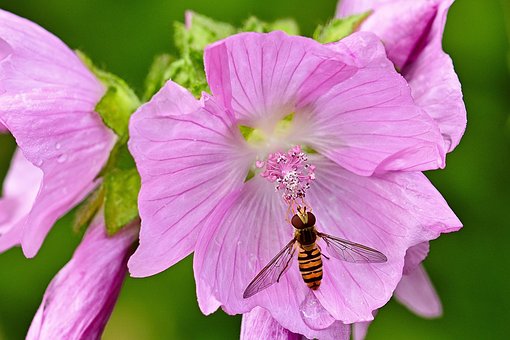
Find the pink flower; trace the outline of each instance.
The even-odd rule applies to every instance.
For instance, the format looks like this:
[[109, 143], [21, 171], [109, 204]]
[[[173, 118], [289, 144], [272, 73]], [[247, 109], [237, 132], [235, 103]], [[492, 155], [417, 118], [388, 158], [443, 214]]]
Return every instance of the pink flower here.
[[408, 81], [414, 98], [417, 104], [425, 110], [438, 124], [444, 139], [446, 152], [452, 151], [458, 144], [464, 132], [466, 125], [466, 110], [462, 98], [461, 85], [455, 72], [451, 58], [442, 50], [442, 37], [445, 25], [447, 12], [454, 0], [343, 0], [338, 3], [337, 18], [373, 10], [372, 14], [362, 23], [359, 30], [373, 32], [381, 38], [385, 45], [389, 59], [400, 69], [402, 74]]
[[[281, 327], [310, 338], [318, 336], [338, 320], [345, 324], [373, 320], [372, 312], [387, 302], [401, 278], [407, 248], [460, 228], [461, 224], [441, 196], [422, 173], [406, 171], [432, 169], [444, 165], [443, 141], [436, 123], [413, 102], [408, 85], [387, 58], [382, 44], [371, 33], [356, 33], [336, 44], [322, 45], [310, 39], [275, 32], [267, 34], [248, 33], [236, 35], [209, 46], [205, 52], [206, 73], [213, 96], [204, 94], [199, 102], [186, 90], [171, 81], [133, 115], [130, 125], [130, 148], [142, 178], [139, 206], [142, 223], [139, 247], [128, 263], [132, 276], [152, 275], [164, 270], [194, 251], [194, 267], [199, 305], [206, 315], [221, 307], [229, 314], [247, 313], [257, 307], [263, 307]], [[320, 231], [372, 247], [386, 255], [387, 263], [354, 264], [332, 259], [323, 261], [324, 274], [320, 288], [312, 291], [303, 283], [295, 258], [279, 282], [247, 299], [243, 299], [243, 292], [256, 274], [292, 239], [294, 230], [288, 221], [289, 205], [268, 179], [261, 176], [259, 167], [277, 152], [283, 153], [298, 145], [306, 152], [308, 162], [315, 167], [305, 200], [317, 218], [317, 227]]]
[[127, 260], [132, 250], [132, 246], [137, 237], [137, 225], [130, 225], [112, 237], [107, 237], [102, 217], [98, 217], [92, 224], [70, 261], [62, 268], [49, 285], [28, 332], [27, 339], [99, 339], [115, 304], [127, 271]]
[[[16, 139], [19, 149], [15, 158], [8, 182], [19, 183], [27, 176], [34, 190], [25, 191], [8, 183], [0, 206], [10, 205], [12, 209], [0, 211], [0, 214], [9, 214], [8, 220], [1, 225], [0, 250], [4, 250], [20, 243], [27, 258], [35, 256], [52, 225], [87, 195], [94, 186], [96, 177], [105, 163], [114, 142], [114, 136], [104, 125], [94, 109], [105, 89], [74, 53], [57, 38], [35, 24], [0, 9], [0, 122]], [[16, 173], [19, 166], [23, 172]]]

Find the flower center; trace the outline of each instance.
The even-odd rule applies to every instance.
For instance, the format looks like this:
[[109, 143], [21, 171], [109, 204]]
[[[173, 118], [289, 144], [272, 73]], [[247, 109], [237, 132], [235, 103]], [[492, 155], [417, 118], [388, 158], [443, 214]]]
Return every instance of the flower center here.
[[299, 199], [304, 199], [312, 181], [315, 179], [314, 166], [308, 163], [308, 157], [301, 149], [301, 145], [296, 145], [286, 152], [276, 152], [269, 154], [265, 162], [257, 162], [257, 167], [260, 168], [266, 167], [260, 175], [270, 182], [276, 184], [275, 189], [282, 192], [283, 199], [289, 204]]
[[261, 159], [265, 158], [267, 154], [276, 150], [289, 147], [289, 140], [292, 135], [293, 129], [293, 123], [294, 113], [291, 113], [280, 120], [276, 122], [259, 122], [257, 128], [243, 125], [238, 126], [240, 131], [246, 141], [252, 148], [256, 149], [260, 160]]

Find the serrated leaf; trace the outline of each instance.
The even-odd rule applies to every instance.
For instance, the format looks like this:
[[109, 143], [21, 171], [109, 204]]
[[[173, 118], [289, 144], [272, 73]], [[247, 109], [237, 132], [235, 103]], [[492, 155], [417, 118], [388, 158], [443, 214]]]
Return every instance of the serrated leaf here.
[[115, 132], [115, 134], [121, 138], [127, 138], [129, 120], [131, 115], [139, 105], [138, 100], [134, 101], [130, 97], [122, 88], [115, 86], [110, 86], [104, 95], [95, 107], [95, 111], [100, 115], [105, 125]]
[[266, 22], [261, 20], [256, 17], [252, 16], [247, 19], [239, 30], [239, 32], [254, 32], [265, 33], [278, 30], [284, 31], [288, 34], [293, 35], [299, 35], [299, 28], [296, 22], [292, 19], [280, 19], [273, 22]]
[[285, 19], [280, 19], [275, 21], [271, 23], [269, 23], [269, 31], [271, 31], [280, 30], [285, 32], [290, 35], [299, 35], [300, 33], [299, 27], [297, 23], [294, 19], [287, 18]]
[[141, 183], [139, 175], [135, 167], [127, 170], [115, 169], [109, 172], [105, 175], [103, 184], [105, 192], [104, 195], [104, 210], [106, 227], [108, 234], [112, 235], [119, 231], [123, 227], [138, 217], [137, 199]]
[[77, 54], [85, 64], [103, 84], [106, 88], [106, 92], [96, 106], [95, 110], [101, 117], [104, 123], [122, 139], [127, 140], [129, 119], [131, 115], [140, 105], [140, 101], [134, 92], [127, 84], [124, 80], [112, 74], [97, 68], [87, 56], [82, 51], [76, 51]]
[[185, 27], [189, 33], [188, 42], [191, 52], [203, 52], [204, 48], [209, 44], [227, 37], [236, 33], [236, 28], [230, 24], [216, 20], [194, 12], [188, 12], [187, 14], [189, 18], [189, 27]]
[[168, 79], [165, 79], [165, 74], [170, 66], [175, 61], [175, 57], [167, 54], [162, 54], [155, 57], [151, 66], [148, 74], [145, 80], [145, 89], [143, 97], [144, 102], [148, 101], [164, 84]]
[[324, 44], [338, 41], [351, 34], [352, 34], [371, 13], [370, 11], [364, 13], [350, 16], [340, 19], [336, 18], [331, 20], [325, 25], [319, 25], [313, 34], [313, 38], [317, 41]]
[[72, 223], [72, 227], [75, 232], [80, 232], [87, 227], [100, 209], [102, 207], [104, 199], [104, 192], [102, 186], [101, 186], [95, 190], [79, 205], [74, 213], [74, 215]]
[[257, 17], [252, 16], [245, 20], [242, 27], [239, 30], [239, 32], [257, 32], [262, 33], [266, 32], [267, 28], [267, 23], [257, 18]]
[[171, 79], [175, 82], [186, 88], [192, 92], [196, 97], [200, 97], [201, 93], [208, 90], [208, 86], [203, 68], [203, 64], [194, 65], [189, 58], [185, 58], [174, 61], [171, 65], [167, 70], [164, 76], [165, 79]]

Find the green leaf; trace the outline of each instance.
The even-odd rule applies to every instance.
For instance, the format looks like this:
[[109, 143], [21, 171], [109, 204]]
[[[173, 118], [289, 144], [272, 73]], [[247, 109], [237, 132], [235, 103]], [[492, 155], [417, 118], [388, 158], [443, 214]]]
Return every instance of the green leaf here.
[[290, 35], [299, 35], [300, 33], [299, 27], [296, 21], [292, 19], [288, 18], [284, 19], [280, 19], [268, 24], [269, 25], [268, 30], [268, 31], [272, 31], [279, 30], [283, 31]]
[[106, 92], [96, 106], [95, 110], [101, 117], [106, 126], [112, 130], [123, 140], [127, 140], [128, 136], [128, 126], [130, 115], [140, 106], [140, 101], [134, 92], [127, 84], [124, 80], [112, 74], [97, 68], [85, 54], [80, 51], [75, 51], [86, 65], [103, 84], [107, 88]]
[[165, 74], [171, 65], [175, 61], [175, 57], [167, 54], [162, 54], [155, 57], [151, 66], [148, 74], [145, 80], [145, 91], [143, 97], [144, 102], [148, 101], [164, 84], [168, 79], [165, 78]]
[[288, 34], [293, 35], [299, 35], [299, 28], [296, 22], [292, 19], [280, 19], [273, 22], [265, 22], [253, 16], [247, 19], [239, 30], [239, 32], [254, 32], [265, 33], [278, 30], [284, 31]]
[[330, 21], [325, 25], [319, 25], [315, 31], [313, 35], [314, 39], [321, 43], [328, 43], [335, 42], [342, 39], [347, 36], [353, 33], [359, 26], [371, 13], [370, 11], [364, 13], [351, 16], [340, 19], [335, 18]]
[[242, 27], [238, 30], [241, 32], [256, 32], [263, 33], [267, 31], [267, 23], [257, 18], [258, 17], [251, 16], [244, 22]]
[[108, 234], [112, 235], [119, 231], [123, 227], [138, 217], [137, 199], [141, 183], [139, 175], [135, 167], [127, 170], [115, 169], [109, 172], [105, 175], [103, 184], [105, 192], [104, 205], [104, 210], [106, 227]]
[[182, 56], [186, 56], [190, 57], [195, 61], [202, 62], [203, 49], [209, 44], [227, 37], [236, 33], [237, 31], [235, 27], [227, 23], [218, 21], [202, 15], [193, 12], [189, 12], [189, 27], [183, 24], [178, 22], [174, 24], [175, 32], [174, 41]]
[[104, 191], [102, 186], [101, 186], [95, 190], [79, 205], [74, 213], [74, 217], [72, 223], [72, 227], [75, 232], [80, 232], [88, 226], [99, 210], [103, 204], [104, 198]]
[[200, 97], [201, 93], [208, 90], [208, 86], [203, 68], [203, 64], [198, 65], [193, 63], [189, 58], [182, 58], [172, 63], [164, 75], [165, 80], [171, 79], [175, 82], [186, 88], [196, 96], [194, 97]]
[[196, 97], [200, 97], [202, 91], [207, 91], [208, 87], [204, 71], [203, 56], [204, 50], [206, 46], [214, 42], [236, 33], [235, 27], [226, 23], [217, 21], [202, 15], [192, 12], [188, 12], [189, 21], [187, 25], [178, 22], [174, 23], [175, 32], [174, 39], [176, 46], [179, 51], [179, 59], [173, 62], [165, 71], [163, 77], [164, 81], [171, 79], [191, 91]]

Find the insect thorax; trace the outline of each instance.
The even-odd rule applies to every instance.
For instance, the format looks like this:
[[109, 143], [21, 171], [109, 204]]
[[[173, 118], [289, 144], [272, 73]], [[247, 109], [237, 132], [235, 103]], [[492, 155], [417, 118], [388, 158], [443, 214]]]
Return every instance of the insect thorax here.
[[315, 226], [310, 227], [301, 229], [295, 229], [295, 237], [304, 249], [308, 248], [308, 246], [311, 246], [315, 244], [317, 237]]

